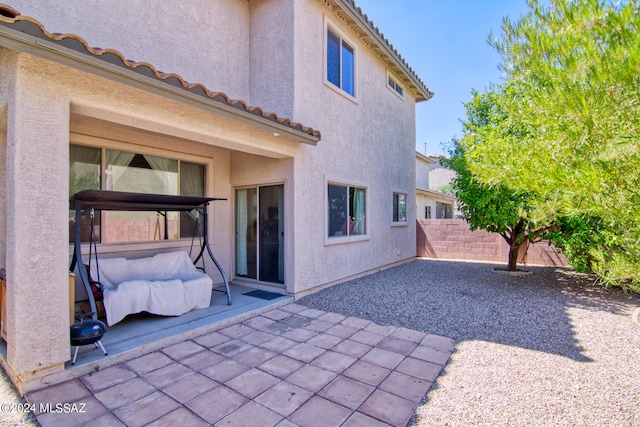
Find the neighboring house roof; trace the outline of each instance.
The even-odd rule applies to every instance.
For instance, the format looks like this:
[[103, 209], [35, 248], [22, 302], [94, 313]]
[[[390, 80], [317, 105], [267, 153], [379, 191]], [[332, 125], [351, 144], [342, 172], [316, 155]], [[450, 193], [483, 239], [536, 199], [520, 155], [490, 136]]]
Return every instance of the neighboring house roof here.
[[419, 152], [416, 151], [416, 157], [421, 160], [422, 160], [427, 163], [434, 164], [438, 163], [438, 159], [435, 159], [430, 156], [428, 156], [424, 155]]
[[419, 187], [416, 188], [416, 189], [418, 193], [421, 193], [426, 196], [436, 197], [444, 199], [448, 201], [454, 202], [458, 199], [456, 197], [451, 195]]
[[277, 133], [281, 133], [299, 141], [315, 145], [321, 138], [320, 132], [285, 118], [281, 118], [275, 113], [264, 112], [260, 107], [248, 106], [243, 100], [232, 100], [225, 93], [209, 91], [203, 84], [186, 82], [179, 74], [159, 72], [152, 64], [128, 60], [117, 50], [90, 47], [82, 37], [74, 34], [56, 34], [48, 32], [40, 22], [33, 18], [21, 15], [13, 8], [0, 4], [0, 45], [32, 54], [124, 83], [128, 84], [202, 108], [256, 125]]
[[416, 95], [416, 102], [429, 100], [434, 94], [427, 87], [420, 78], [379, 29], [373, 23], [363, 11], [356, 5], [354, 0], [325, 0], [325, 3], [355, 31], [363, 42], [369, 46], [381, 59], [385, 64], [397, 74], [404, 76], [402, 79], [404, 84]]

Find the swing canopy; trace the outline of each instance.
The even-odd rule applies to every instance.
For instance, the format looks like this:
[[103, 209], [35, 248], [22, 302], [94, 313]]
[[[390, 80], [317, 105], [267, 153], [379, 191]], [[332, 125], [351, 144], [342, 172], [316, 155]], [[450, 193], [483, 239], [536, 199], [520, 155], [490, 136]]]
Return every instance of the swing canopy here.
[[200, 208], [212, 201], [221, 200], [228, 200], [223, 198], [214, 198], [191, 196], [182, 196], [155, 194], [137, 193], [115, 191], [97, 190], [83, 190], [71, 196], [70, 201], [70, 210], [76, 210], [79, 206], [82, 210], [93, 208], [99, 210], [140, 211], [189, 211], [193, 209]]
[[[81, 250], [80, 225], [80, 219], [84, 212], [90, 211], [93, 219], [93, 210], [140, 211], [182, 211], [203, 210], [203, 219], [204, 234], [199, 253], [193, 263], [194, 264], [201, 258], [206, 251], [223, 278], [228, 305], [231, 305], [231, 296], [228, 281], [222, 268], [214, 256], [210, 247], [207, 216], [207, 207], [209, 202], [219, 200], [228, 200], [223, 198], [214, 198], [191, 196], [181, 196], [99, 190], [84, 190], [70, 196], [70, 210], [74, 210], [76, 219], [74, 253], [69, 271], [74, 271], [76, 265], [83, 266]], [[91, 311], [95, 320], [97, 316], [96, 305], [87, 271], [83, 268], [79, 268], [78, 273], [88, 295]], [[89, 246], [95, 246], [95, 240]], [[97, 265], [97, 250], [95, 256]], [[93, 234], [93, 220], [92, 222], [92, 236]], [[211, 289], [209, 284], [209, 294]], [[207, 307], [209, 302], [207, 298]]]

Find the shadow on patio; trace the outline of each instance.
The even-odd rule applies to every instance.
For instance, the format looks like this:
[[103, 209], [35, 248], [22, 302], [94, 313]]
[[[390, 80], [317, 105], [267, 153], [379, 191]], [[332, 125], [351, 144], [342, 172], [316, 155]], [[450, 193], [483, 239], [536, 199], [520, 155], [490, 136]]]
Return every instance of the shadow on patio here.
[[[96, 371], [153, 351], [227, 326], [257, 315], [293, 301], [293, 297], [267, 292], [268, 298], [263, 298], [246, 295], [254, 289], [239, 285], [230, 285], [233, 305], [227, 305], [224, 289], [220, 292], [213, 292], [210, 308], [193, 310], [180, 316], [159, 316], [143, 313], [127, 316], [124, 320], [108, 328], [107, 332], [101, 340], [109, 355], [105, 355], [93, 345], [80, 346], [76, 363], [72, 365], [70, 360], [65, 363], [65, 370], [49, 377], [49, 381], [58, 382]], [[0, 354], [6, 358], [6, 343], [0, 339]]]

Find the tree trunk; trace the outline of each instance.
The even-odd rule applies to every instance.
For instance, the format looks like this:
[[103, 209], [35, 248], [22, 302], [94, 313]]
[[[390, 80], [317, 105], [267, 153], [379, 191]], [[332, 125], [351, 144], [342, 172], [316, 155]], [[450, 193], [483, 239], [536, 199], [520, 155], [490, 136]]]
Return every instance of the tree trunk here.
[[507, 271], [517, 271], [517, 266], [519, 251], [521, 244], [522, 243], [517, 243], [513, 242], [515, 243], [510, 244], [508, 259], [508, 264]]

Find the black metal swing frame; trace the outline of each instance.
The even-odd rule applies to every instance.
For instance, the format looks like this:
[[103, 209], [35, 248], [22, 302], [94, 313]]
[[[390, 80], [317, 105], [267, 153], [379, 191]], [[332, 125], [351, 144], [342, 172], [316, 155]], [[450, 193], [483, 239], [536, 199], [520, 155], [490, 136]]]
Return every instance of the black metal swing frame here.
[[[70, 210], [75, 210], [75, 230], [74, 251], [69, 271], [73, 272], [78, 265], [78, 273], [88, 296], [93, 319], [97, 320], [97, 307], [90, 284], [89, 274], [83, 265], [81, 246], [81, 222], [83, 214], [97, 210], [128, 211], [153, 211], [162, 213], [170, 211], [187, 212], [191, 211], [202, 212], [203, 220], [203, 235], [201, 240], [199, 253], [193, 262], [194, 266], [199, 260], [203, 258], [205, 250], [223, 278], [228, 305], [232, 304], [228, 280], [225, 273], [213, 254], [209, 241], [208, 224], [208, 204], [212, 201], [228, 200], [224, 198], [213, 198], [190, 196], [179, 196], [139, 193], [99, 190], [83, 190], [71, 196], [70, 201]], [[97, 251], [95, 255], [97, 261]]]

